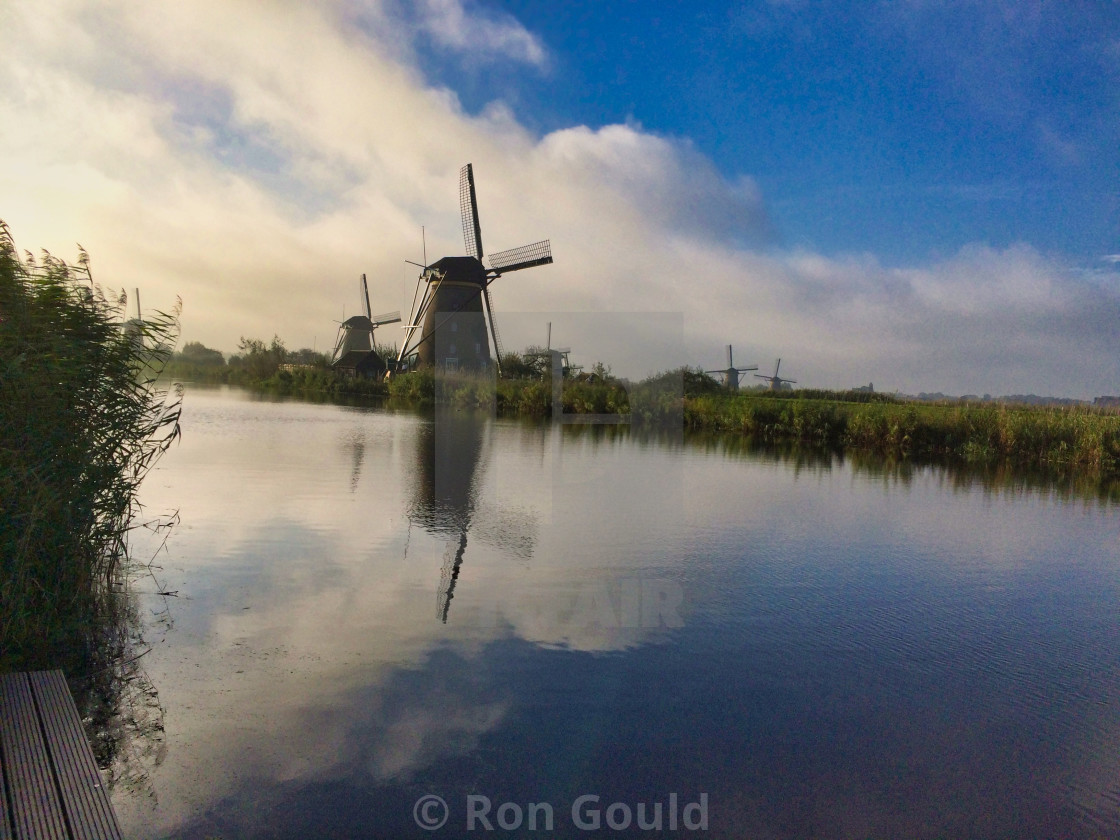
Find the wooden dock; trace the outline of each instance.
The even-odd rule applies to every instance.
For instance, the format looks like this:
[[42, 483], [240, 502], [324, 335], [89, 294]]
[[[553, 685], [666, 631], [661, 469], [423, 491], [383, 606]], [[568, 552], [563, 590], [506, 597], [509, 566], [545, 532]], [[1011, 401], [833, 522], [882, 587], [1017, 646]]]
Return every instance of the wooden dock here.
[[121, 832], [81, 723], [80, 717], [61, 670], [0, 674], [0, 840], [120, 840]]

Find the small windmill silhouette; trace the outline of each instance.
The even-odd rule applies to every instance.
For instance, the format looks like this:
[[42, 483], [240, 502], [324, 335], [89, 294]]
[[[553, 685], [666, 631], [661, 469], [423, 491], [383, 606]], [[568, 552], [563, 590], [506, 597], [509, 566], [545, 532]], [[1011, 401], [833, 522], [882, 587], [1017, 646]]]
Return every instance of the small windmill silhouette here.
[[732, 345], [727, 345], [727, 368], [722, 370], [715, 370], [705, 371], [706, 373], [715, 374], [722, 374], [724, 378], [724, 385], [730, 390], [735, 391], [739, 389], [741, 377], [747, 372], [751, 371], [758, 370], [757, 365], [740, 368], [736, 368], [733, 363], [733, 354]]
[[780, 390], [783, 383], [797, 384], [795, 380], [782, 378], [778, 375], [779, 372], [781, 359], [777, 358], [773, 376], [768, 376], [759, 374], [755, 374], [756, 378], [761, 378], [770, 382], [770, 390]]

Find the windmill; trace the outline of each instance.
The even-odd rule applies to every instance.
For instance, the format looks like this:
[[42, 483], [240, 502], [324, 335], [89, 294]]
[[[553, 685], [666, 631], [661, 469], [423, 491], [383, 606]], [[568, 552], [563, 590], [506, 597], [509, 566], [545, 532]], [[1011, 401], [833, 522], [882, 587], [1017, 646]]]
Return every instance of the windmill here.
[[545, 368], [543, 375], [547, 378], [556, 370], [560, 370], [563, 376], [577, 374], [583, 369], [582, 365], [572, 366], [570, 362], [571, 347], [551, 348], [551, 341], [552, 323], [548, 321], [546, 346], [544, 350], [532, 353], [526, 353], [526, 358], [539, 358], [543, 360]]
[[558, 348], [554, 351], [551, 347], [551, 337], [552, 325], [549, 321], [546, 350], [553, 368], [555, 369], [556, 363], [553, 359], [552, 353], [556, 353], [559, 357], [560, 363], [560, 368], [564, 376], [582, 371], [582, 366], [571, 366], [570, 359], [571, 347], [562, 347]]
[[770, 390], [780, 390], [783, 383], [797, 384], [795, 380], [782, 378], [778, 375], [780, 366], [781, 359], [777, 358], [773, 376], [769, 376], [758, 374], [754, 376], [770, 381]]
[[[466, 257], [446, 257], [424, 267], [418, 281], [425, 283], [424, 293], [417, 306], [414, 294], [414, 306], [406, 329], [406, 338], [398, 356], [398, 364], [415, 357], [416, 364], [455, 370], [462, 368], [482, 370], [496, 360], [499, 376], [502, 349], [495, 323], [489, 287], [502, 274], [551, 263], [550, 242], [546, 240], [493, 254], [489, 257], [489, 269], [483, 263], [483, 250], [472, 164], [468, 163], [460, 171], [460, 201]], [[494, 344], [494, 357], [490, 351], [490, 336]]]
[[733, 358], [732, 345], [727, 345], [727, 368], [723, 370], [715, 370], [705, 371], [705, 373], [714, 374], [722, 374], [724, 377], [724, 384], [729, 390], [736, 391], [739, 389], [740, 381], [743, 374], [750, 371], [758, 370], [757, 364], [742, 368], [736, 368], [733, 363]]
[[[125, 322], [122, 329], [125, 336], [129, 341], [142, 344], [144, 336], [144, 324], [141, 312], [139, 288], [135, 288], [135, 293], [136, 313], [135, 317]], [[122, 302], [125, 300], [122, 293]]]
[[362, 274], [360, 284], [361, 298], [365, 314], [353, 316], [340, 324], [330, 366], [337, 371], [354, 375], [381, 372], [385, 367], [385, 363], [377, 353], [374, 335], [376, 327], [401, 321], [399, 310], [372, 317], [366, 275]]

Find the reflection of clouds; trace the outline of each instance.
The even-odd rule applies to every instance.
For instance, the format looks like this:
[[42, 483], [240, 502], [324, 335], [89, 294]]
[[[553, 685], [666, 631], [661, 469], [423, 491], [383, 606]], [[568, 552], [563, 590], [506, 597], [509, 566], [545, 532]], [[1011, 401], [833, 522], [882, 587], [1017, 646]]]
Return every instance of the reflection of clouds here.
[[[303, 404], [236, 401], [211, 391], [187, 390], [183, 443], [161, 466], [160, 478], [145, 489], [145, 503], [157, 508], [177, 502], [183, 509], [183, 527], [172, 538], [166, 570], [182, 593], [176, 631], [150, 669], [167, 707], [169, 757], [156, 778], [159, 807], [118, 798], [123, 820], [138, 834], [169, 830], [228, 791], [253, 779], [279, 782], [352, 773], [357, 766], [378, 779], [403, 778], [447, 756], [471, 752], [480, 736], [500, 724], [512, 699], [493, 696], [465, 673], [490, 643], [519, 635], [540, 645], [596, 651], [628, 648], [659, 631], [573, 620], [574, 596], [556, 597], [574, 579], [611, 583], [634, 559], [619, 550], [623, 534], [600, 545], [596, 533], [610, 517], [566, 515], [591, 492], [603, 493], [612, 481], [648, 518], [668, 509], [649, 494], [640, 506], [633, 497], [663, 465], [626, 473], [621, 447], [597, 449], [584, 440], [563, 457], [588, 461], [587, 473], [555, 477], [553, 431], [492, 423], [465, 461], [455, 460], [440, 489], [448, 502], [462, 502], [451, 521], [469, 526], [470, 546], [448, 626], [434, 619], [431, 606], [448, 536], [433, 505], [428, 507], [431, 529], [409, 524], [419, 480], [437, 492], [438, 471], [417, 476], [415, 454], [425, 420]], [[483, 598], [491, 609], [487, 620], [473, 621], [469, 607]], [[542, 524], [539, 506], [556, 504], [561, 520]], [[364, 441], [361, 473], [355, 480], [353, 441]], [[673, 566], [681, 555], [660, 547], [658, 566]], [[439, 653], [451, 642], [456, 654]], [[495, 469], [477, 469], [480, 459]]]
[[499, 597], [476, 591], [456, 605], [456, 618], [452, 623], [459, 627], [504, 627], [515, 637], [542, 647], [588, 652], [618, 651], [665, 640], [671, 631], [683, 625], [688, 613], [684, 585], [676, 579], [651, 577], [618, 579], [617, 574], [587, 574], [581, 581], [546, 580], [527, 583], [524, 587], [508, 586]]
[[476, 746], [479, 735], [493, 728], [501, 719], [505, 709], [497, 704], [473, 708], [447, 701], [451, 698], [439, 698], [446, 703], [437, 708], [409, 709], [404, 717], [393, 722], [384, 732], [384, 740], [370, 760], [370, 769], [374, 777], [380, 780], [406, 775], [417, 767], [424, 767], [449, 754], [467, 754]]
[[401, 778], [446, 759], [470, 753], [478, 743], [480, 736], [497, 726], [508, 711], [510, 701], [495, 697], [496, 691], [489, 687], [490, 677], [481, 661], [473, 657], [467, 658], [440, 649], [425, 662], [423, 669], [403, 669], [394, 672], [369, 700], [376, 707], [371, 726], [363, 726], [351, 735], [362, 753], [360, 764], [378, 781]]
[[[489, 458], [476, 493], [466, 553], [447, 626], [433, 616], [432, 604], [448, 539], [446, 531], [409, 525], [420, 419], [297, 404], [242, 403], [189, 389], [184, 416], [185, 437], [144, 491], [149, 507], [182, 506], [184, 519], [162, 564], [179, 592], [175, 629], [149, 657], [149, 671], [166, 707], [168, 758], [153, 776], [158, 805], [117, 798], [127, 833], [142, 836], [171, 832], [234, 791], [256, 790], [265, 801], [286, 783], [298, 790], [341, 777], [376, 784], [398, 783], [474, 751], [488, 733], [499, 733], [521, 709], [502, 650], [513, 639], [528, 651], [557, 647], [573, 653], [646, 649], [715, 616], [722, 621], [742, 615], [733, 599], [805, 583], [808, 598], [829, 573], [842, 580], [879, 562], [915, 579], [959, 580], [959, 568], [977, 574], [1021, 569], [1090, 539], [1079, 527], [1102, 510], [1072, 511], [1044, 500], [947, 493], [933, 473], [919, 473], [905, 486], [810, 464], [798, 474], [779, 464], [710, 456], [677, 446], [643, 445], [624, 432], [490, 425], [484, 448]], [[685, 629], [646, 621], [631, 599], [633, 582], [676, 584]], [[362, 475], [351, 484], [353, 462], [343, 443], [354, 433], [366, 440]], [[751, 632], [778, 633], [798, 616], [775, 616]], [[1111, 766], [1083, 753], [1090, 784]], [[882, 559], [883, 545], [898, 550], [891, 563]], [[1105, 528], [1084, 529], [1103, 541]], [[885, 616], [884, 634], [900, 614]]]

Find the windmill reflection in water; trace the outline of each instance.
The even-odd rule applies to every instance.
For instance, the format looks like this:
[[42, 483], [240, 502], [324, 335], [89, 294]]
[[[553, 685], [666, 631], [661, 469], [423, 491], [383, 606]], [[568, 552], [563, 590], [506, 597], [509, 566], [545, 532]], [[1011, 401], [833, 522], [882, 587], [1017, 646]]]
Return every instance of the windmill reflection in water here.
[[507, 509], [489, 503], [480, 496], [491, 453], [492, 418], [483, 412], [458, 411], [449, 407], [436, 407], [432, 422], [423, 424], [417, 435], [417, 468], [409, 511], [410, 526], [417, 523], [432, 535], [447, 540], [437, 595], [437, 618], [446, 624], [468, 544], [468, 531], [484, 542], [519, 559], [526, 560], [532, 556], [535, 547], [538, 522], [532, 514], [522, 509]]

